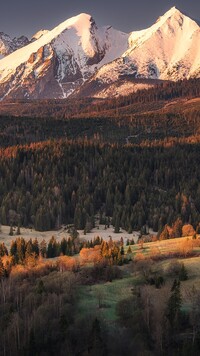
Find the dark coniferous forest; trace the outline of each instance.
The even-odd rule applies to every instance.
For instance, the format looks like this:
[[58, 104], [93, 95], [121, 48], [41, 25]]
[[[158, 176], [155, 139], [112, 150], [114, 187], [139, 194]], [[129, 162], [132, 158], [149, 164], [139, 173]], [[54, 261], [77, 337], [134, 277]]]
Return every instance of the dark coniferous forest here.
[[[45, 100], [43, 104], [44, 113], [62, 109], [69, 113], [69, 119], [51, 117], [47, 118], [10, 117], [2, 116], [0, 122], [1, 147], [0, 156], [0, 216], [2, 224], [34, 227], [39, 231], [59, 228], [63, 224], [75, 224], [76, 229], [84, 229], [87, 223], [94, 224], [94, 219], [97, 214], [103, 222], [109, 218], [113, 225], [118, 224], [128, 231], [137, 230], [146, 225], [158, 232], [166, 224], [172, 224], [179, 216], [184, 223], [191, 223], [195, 229], [199, 222], [199, 143], [200, 139], [199, 116], [199, 101], [194, 99], [199, 96], [199, 79], [174, 83], [163, 83], [148, 91], [144, 90], [124, 98], [95, 102], [88, 99], [77, 102], [54, 101], [52, 107]], [[82, 118], [72, 117], [78, 109]], [[152, 107], [147, 111], [146, 103]], [[111, 109], [115, 108], [114, 117]]]
[[179, 216], [184, 223], [191, 223], [195, 229], [200, 220], [200, 172], [199, 168], [200, 150], [200, 144], [180, 144], [170, 147], [141, 147], [129, 145], [125, 146], [104, 144], [85, 139], [78, 142], [65, 140], [47, 142], [18, 147], [12, 147], [1, 150], [0, 163], [0, 174], [1, 224], [6, 225], [18, 225], [26, 227], [33, 227], [41, 231], [59, 228], [63, 224], [74, 224], [76, 229], [84, 229], [87, 223], [93, 224], [97, 214], [103, 222], [110, 217], [113, 225], [118, 224], [127, 231], [138, 230], [147, 225], [155, 231], [162, 229], [165, 224], [172, 224]]

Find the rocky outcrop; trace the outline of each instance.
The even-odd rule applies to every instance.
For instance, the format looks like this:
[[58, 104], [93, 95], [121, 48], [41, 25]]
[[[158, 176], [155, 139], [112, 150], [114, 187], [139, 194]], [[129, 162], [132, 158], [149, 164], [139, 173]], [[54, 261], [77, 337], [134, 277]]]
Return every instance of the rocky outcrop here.
[[5, 56], [9, 55], [10, 54], [18, 49], [23, 47], [30, 43], [29, 42], [28, 38], [24, 36], [22, 36], [18, 38], [11, 39], [10, 36], [2, 32], [0, 32], [0, 55]]

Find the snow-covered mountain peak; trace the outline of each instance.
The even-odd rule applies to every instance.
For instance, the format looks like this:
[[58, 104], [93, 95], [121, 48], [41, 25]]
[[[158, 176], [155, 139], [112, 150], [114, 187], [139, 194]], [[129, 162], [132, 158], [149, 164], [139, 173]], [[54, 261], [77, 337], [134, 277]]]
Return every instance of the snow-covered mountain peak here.
[[[162, 16], [150, 27], [144, 30], [131, 32], [128, 39], [128, 48], [121, 56], [101, 67], [90, 80], [87, 84], [86, 88], [89, 93], [94, 86], [97, 98], [115, 95], [121, 93], [119, 86], [119, 81], [130, 77], [139, 80], [176, 80], [193, 77], [200, 77], [200, 29], [198, 23], [182, 13], [174, 6]], [[84, 86], [81, 92], [84, 93]]]
[[0, 79], [6, 78], [8, 74], [16, 70], [17, 67], [24, 63], [28, 61], [31, 54], [36, 52], [42, 47], [55, 44], [59, 52], [61, 49], [63, 53], [67, 48], [75, 46], [76, 47], [82, 45], [86, 51], [90, 51], [90, 37], [91, 21], [92, 17], [87, 14], [81, 14], [65, 21], [56, 27], [52, 30], [46, 32], [35, 41], [20, 49], [16, 51], [0, 61]]
[[170, 23], [170, 24], [175, 26], [179, 25], [181, 27], [183, 26], [185, 22], [190, 23], [191, 27], [199, 28], [197, 27], [199, 27], [197, 23], [192, 19], [178, 9], [174, 6], [162, 16], [157, 20], [154, 26], [156, 27], [156, 25], [161, 26], [162, 26], [166, 23]]
[[[124, 78], [123, 91], [127, 84], [126, 78], [152, 80], [150, 79], [175, 80], [200, 76], [200, 29], [198, 23], [179, 11], [176, 7], [172, 7], [149, 28], [127, 34], [116, 30], [111, 26], [98, 27], [91, 15], [83, 13], [66, 20], [51, 30], [41, 30], [33, 36], [31, 43], [27, 44], [25, 38], [11, 40], [11, 45], [9, 44], [10, 38], [0, 33], [0, 48], [2, 43], [2, 51], [8, 47], [8, 54], [14, 42], [17, 49], [24, 43], [23, 47], [8, 55], [0, 60], [0, 98], [12, 97], [41, 98], [56, 98], [67, 97], [86, 82], [91, 87], [90, 94], [96, 88], [100, 93], [103, 86], [106, 90], [104, 95], [111, 95], [111, 91], [121, 93], [119, 89], [120, 80]], [[132, 90], [132, 85], [128, 88]]]
[[94, 22], [91, 15], [84, 13], [82, 13], [67, 20], [63, 22], [51, 31], [54, 35], [58, 34], [64, 31], [64, 30], [75, 29], [78, 36], [81, 36], [90, 29], [92, 23]]
[[89, 23], [91, 22], [92, 16], [89, 14], [85, 13], [81, 13], [77, 15], [69, 19], [68, 19], [63, 23], [65, 23], [67, 27], [73, 26], [78, 28], [81, 29], [88, 27]]
[[[60, 97], [65, 97], [70, 94], [77, 85], [81, 85], [98, 67], [111, 61], [120, 56], [128, 47], [128, 35], [116, 30], [111, 27], [98, 27], [90, 14], [82, 13], [63, 22], [50, 31], [39, 31], [28, 45], [0, 60], [0, 83], [6, 87], [9, 82], [7, 94], [6, 92], [3, 97], [5, 98], [16, 90], [22, 92], [28, 98], [30, 94], [29, 83], [35, 83], [30, 86], [35, 89], [36, 84], [40, 87], [40, 82], [45, 81], [38, 90], [48, 92], [47, 96]], [[54, 89], [49, 94], [50, 86], [46, 89], [45, 85], [50, 79], [52, 78]], [[25, 87], [25, 92], [21, 89]], [[33, 91], [31, 88], [31, 96]]]
[[164, 21], [173, 16], [179, 15], [183, 15], [180, 11], [176, 6], [173, 6], [173, 7], [169, 9], [166, 13], [159, 17], [157, 21], [155, 22], [162, 21], [160, 20]]
[[145, 30], [137, 31], [132, 32], [129, 37], [129, 46], [133, 49], [137, 47], [143, 43], [148, 40], [156, 33], [162, 38], [165, 36], [169, 37], [174, 35], [176, 37], [181, 30], [181, 32], [185, 31], [186, 37], [191, 36], [191, 34], [199, 29], [199, 25], [193, 20], [188, 17], [179, 11], [176, 7], [173, 7], [157, 20], [155, 24]]

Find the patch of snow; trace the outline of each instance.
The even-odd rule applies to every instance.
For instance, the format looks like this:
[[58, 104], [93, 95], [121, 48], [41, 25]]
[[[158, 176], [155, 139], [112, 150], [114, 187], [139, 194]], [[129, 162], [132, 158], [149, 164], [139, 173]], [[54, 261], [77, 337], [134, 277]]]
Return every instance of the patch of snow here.
[[[119, 233], [114, 233], [114, 228], [111, 226], [105, 230], [104, 224], [94, 228], [91, 232], [84, 235], [83, 230], [79, 230], [79, 239], [88, 241], [92, 240], [98, 236], [104, 240], [108, 242], [111, 236], [114, 241], [120, 241], [121, 237], [123, 237], [124, 243], [125, 245], [128, 238], [130, 240], [133, 238], [136, 244], [141, 232], [135, 231], [134, 230], [132, 234], [128, 234], [125, 230], [121, 229]], [[26, 240], [33, 239], [37, 238], [39, 243], [44, 239], [47, 243], [53, 235], [56, 239], [59, 243], [64, 238], [69, 238], [70, 236], [68, 232], [63, 227], [59, 230], [40, 232], [33, 229], [23, 228], [23, 226], [20, 230], [20, 236]], [[0, 235], [0, 243], [4, 242], [8, 249], [10, 249], [11, 243], [14, 237], [9, 235], [10, 227], [8, 226], [2, 225]]]
[[31, 40], [34, 41], [40, 38], [44, 35], [48, 33], [50, 31], [48, 30], [41, 30], [39, 31], [32, 36]]
[[124, 82], [121, 83], [123, 84], [114, 83], [110, 84], [108, 88], [102, 90], [98, 93], [93, 96], [96, 98], [100, 98], [102, 99], [110, 97], [126, 96], [139, 90], [148, 89], [152, 87], [153, 86], [151, 83], [147, 84], [142, 83]]

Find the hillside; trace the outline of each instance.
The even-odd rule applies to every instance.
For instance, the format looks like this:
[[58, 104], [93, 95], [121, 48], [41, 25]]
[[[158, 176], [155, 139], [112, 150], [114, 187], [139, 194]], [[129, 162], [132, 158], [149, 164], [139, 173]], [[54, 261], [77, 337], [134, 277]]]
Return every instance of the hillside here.
[[96, 136], [100, 142], [116, 143], [122, 145], [127, 143], [140, 144], [155, 143], [155, 140], [162, 142], [166, 141], [181, 142], [199, 141], [199, 110], [200, 82], [198, 78], [194, 80], [182, 81], [175, 83], [161, 83], [152, 89], [139, 91], [117, 99], [110, 99], [104, 100], [87, 98], [83, 99], [48, 100], [22, 101], [5, 101], [0, 103], [0, 147], [6, 147], [21, 144], [26, 144], [54, 139], [59, 139], [63, 138], [74, 139], [83, 138], [94, 139]]
[[[190, 354], [194, 355], [199, 349], [199, 336], [196, 331], [199, 326], [199, 268], [199, 240], [198, 235], [196, 239], [184, 238], [125, 246], [119, 241], [115, 244], [111, 238], [107, 244], [104, 240], [92, 247], [89, 241], [90, 247], [82, 247], [79, 253], [73, 256], [65, 254], [55, 258], [44, 257], [44, 251], [51, 252], [58, 247], [59, 242], [52, 237], [46, 245], [44, 240], [38, 243], [37, 239], [26, 241], [20, 236], [11, 244], [11, 249], [4, 254], [1, 248], [0, 267], [1, 286], [3, 291], [0, 295], [0, 324], [2, 331], [0, 338], [1, 344], [6, 353], [20, 355], [22, 351], [26, 353], [34, 352], [51, 354], [52, 352], [64, 356], [63, 350], [70, 350], [71, 354], [86, 354], [89, 348], [90, 354], [101, 355], [122, 355], [122, 351], [131, 354], [133, 346], [137, 354], [142, 352], [163, 355], [177, 354], [184, 355], [185, 350], [190, 350]], [[30, 328], [24, 333], [28, 314], [30, 318], [29, 323]], [[60, 243], [63, 249], [65, 239]], [[10, 344], [10, 336], [14, 338]], [[17, 253], [14, 247], [16, 241]], [[16, 337], [16, 327], [18, 332], [18, 337]]]

